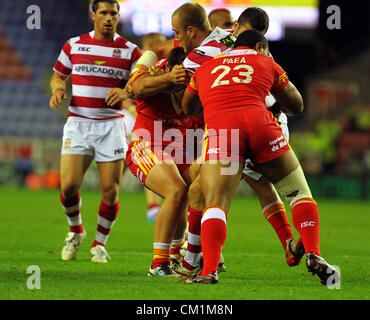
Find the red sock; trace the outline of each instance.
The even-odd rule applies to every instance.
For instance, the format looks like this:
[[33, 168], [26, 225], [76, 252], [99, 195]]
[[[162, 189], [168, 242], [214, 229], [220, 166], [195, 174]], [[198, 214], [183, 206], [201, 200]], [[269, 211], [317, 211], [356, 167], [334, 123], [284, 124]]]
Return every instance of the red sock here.
[[319, 243], [319, 236], [320, 228], [318, 207], [314, 199], [310, 198], [303, 198], [296, 201], [291, 205], [292, 211], [293, 224], [298, 231], [301, 237], [306, 253], [313, 253], [320, 256]]
[[185, 256], [183, 260], [183, 266], [189, 270], [193, 269], [198, 266], [199, 266], [201, 249], [201, 228], [202, 210], [193, 209], [189, 207], [188, 210], [189, 211], [188, 220], [189, 225], [188, 230], [188, 243], [187, 250]]
[[180, 255], [180, 251], [183, 246], [185, 242], [185, 238], [184, 237], [180, 239], [176, 239], [172, 240], [171, 245], [170, 251], [170, 255]]
[[147, 207], [148, 210], [155, 208], [159, 208], [160, 206], [160, 205], [156, 203], [151, 203], [153, 204], [149, 204]]
[[286, 248], [287, 240], [294, 238], [292, 232], [291, 227], [288, 220], [283, 202], [279, 201], [276, 201], [269, 204], [263, 208], [263, 214], [267, 221], [271, 224], [275, 231], [284, 249]]
[[101, 201], [99, 209], [98, 218], [98, 223], [97, 230], [94, 242], [93, 241], [92, 247], [99, 245], [105, 246], [109, 236], [109, 234], [113, 226], [117, 216], [120, 205], [119, 201], [115, 205], [110, 206]]
[[200, 276], [207, 276], [211, 272], [217, 271], [219, 261], [222, 248], [226, 239], [227, 230], [226, 221], [227, 215], [224, 209], [219, 207], [208, 207], [204, 212], [202, 219], [201, 232], [201, 242], [203, 254], [203, 260], [204, 262], [202, 271]]
[[146, 214], [148, 221], [153, 222], [154, 222], [155, 219], [159, 211], [160, 207], [160, 205], [155, 203], [148, 205]]
[[77, 195], [76, 195], [70, 198], [64, 198], [61, 191], [60, 193], [60, 199], [62, 206], [63, 209], [66, 215], [70, 230], [70, 232], [81, 233], [83, 232], [83, 228], [80, 211], [81, 205], [81, 201], [79, 192]]

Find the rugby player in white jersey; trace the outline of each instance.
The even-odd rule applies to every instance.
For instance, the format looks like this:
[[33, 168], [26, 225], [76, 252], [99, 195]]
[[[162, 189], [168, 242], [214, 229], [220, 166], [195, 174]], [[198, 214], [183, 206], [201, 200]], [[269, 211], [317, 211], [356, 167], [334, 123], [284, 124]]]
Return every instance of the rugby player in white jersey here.
[[[213, 30], [208, 30], [208, 33], [200, 32], [196, 27], [196, 21], [203, 18], [198, 4], [185, 4], [176, 10], [172, 18], [173, 31], [175, 31], [175, 37], [187, 51], [188, 55], [183, 64], [186, 69], [189, 73], [193, 73], [203, 63], [225, 51], [228, 50], [227, 46], [232, 46], [235, 39], [231, 34], [217, 27]], [[289, 244], [293, 242], [293, 235], [288, 221], [286, 217], [285, 209], [276, 192], [270, 185], [261, 185], [259, 182], [257, 186], [253, 188], [258, 192], [262, 204], [268, 204], [264, 207], [264, 215], [274, 228], [286, 252], [286, 260], [289, 265], [296, 265], [300, 260], [303, 254], [298, 257], [294, 256], [290, 249]], [[190, 192], [189, 196], [190, 200], [189, 217], [188, 249], [183, 261], [183, 266], [188, 270], [196, 270], [199, 264], [201, 246], [200, 241], [200, 221], [204, 207], [199, 205], [201, 201], [197, 201], [197, 206], [192, 205], [192, 195], [200, 193], [198, 192]], [[262, 10], [253, 10], [253, 16], [257, 15], [257, 21], [265, 18], [264, 14], [261, 18]], [[250, 27], [242, 18], [238, 29]], [[195, 181], [192, 189], [196, 191], [197, 182]], [[186, 273], [187, 271], [183, 269], [177, 271]], [[258, 186], [263, 190], [256, 190]], [[266, 32], [268, 25], [265, 25]], [[257, 180], [261, 179], [260, 174]], [[264, 194], [260, 195], [264, 190]]]
[[67, 78], [72, 77], [72, 96], [69, 108], [68, 119], [64, 127], [60, 166], [61, 184], [60, 199], [68, 221], [70, 230], [67, 234], [61, 254], [62, 260], [75, 260], [80, 245], [87, 235], [83, 227], [80, 211], [81, 200], [79, 191], [86, 171], [94, 159], [96, 161], [100, 179], [101, 201], [98, 213], [98, 225], [95, 238], [90, 250], [91, 261], [105, 263], [109, 257], [105, 247], [110, 231], [115, 221], [119, 208], [119, 191], [125, 154], [127, 150], [126, 132], [123, 119], [124, 115], [121, 106], [121, 102], [126, 96], [124, 89], [130, 72], [141, 54], [139, 47], [115, 33], [119, 19], [119, 5], [117, 1], [111, 0], [95, 0], [92, 4], [92, 11], [91, 16], [94, 23], [94, 30], [89, 33], [72, 38], [65, 43], [54, 67], [54, 73], [51, 78], [50, 85], [52, 93], [50, 100], [50, 108], [54, 110], [62, 104], [62, 100], [67, 99], [66, 88]]
[[[175, 33], [175, 38], [184, 48], [188, 55], [183, 64], [190, 76], [194, 73], [196, 69], [206, 61], [228, 50], [230, 45], [234, 42], [232, 34], [218, 27], [212, 30], [206, 13], [203, 7], [195, 3], [186, 3], [175, 10], [172, 16], [172, 28]], [[174, 269], [176, 272], [183, 275], [196, 273], [199, 269], [201, 254], [200, 231], [200, 223], [204, 206], [204, 199], [200, 190], [199, 177], [199, 162], [195, 162], [190, 168], [191, 175], [194, 179], [189, 189], [188, 237], [187, 251], [182, 263], [177, 265]], [[194, 117], [194, 122], [203, 125], [203, 117]], [[219, 271], [226, 271], [224, 267], [221, 263]]]

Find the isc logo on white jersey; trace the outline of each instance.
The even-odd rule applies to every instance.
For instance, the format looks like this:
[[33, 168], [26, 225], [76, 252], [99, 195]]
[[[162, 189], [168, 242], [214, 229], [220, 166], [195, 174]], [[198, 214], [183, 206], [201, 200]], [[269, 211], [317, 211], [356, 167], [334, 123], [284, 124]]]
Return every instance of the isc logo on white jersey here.
[[79, 46], [77, 50], [77, 51], [82, 52], [90, 52], [91, 48], [92, 47]]

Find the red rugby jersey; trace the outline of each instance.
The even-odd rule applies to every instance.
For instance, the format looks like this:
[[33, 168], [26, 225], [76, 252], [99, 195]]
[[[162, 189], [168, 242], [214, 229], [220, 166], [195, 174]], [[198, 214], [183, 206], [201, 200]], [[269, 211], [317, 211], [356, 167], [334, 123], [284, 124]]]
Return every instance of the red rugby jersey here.
[[[143, 116], [154, 121], [156, 120], [158, 121], [172, 119], [182, 117], [184, 116], [181, 106], [181, 102], [183, 93], [183, 91], [178, 93], [159, 93], [150, 97], [142, 98], [137, 98], [136, 110], [138, 114], [138, 118]], [[147, 73], [146, 68], [138, 71], [132, 75], [132, 80], [133, 84], [140, 76]], [[162, 60], [158, 62], [157, 67], [161, 69], [166, 69], [166, 59], [162, 59]]]
[[[138, 98], [136, 107], [137, 115], [135, 126], [133, 131], [136, 135], [141, 137], [146, 140], [147, 138], [143, 135], [139, 129], [144, 129], [150, 132], [150, 139], [156, 143], [163, 144], [162, 136], [165, 131], [169, 129], [179, 129], [183, 137], [184, 135], [185, 129], [194, 127], [189, 116], [188, 118], [183, 112], [181, 107], [181, 103], [184, 90], [180, 92], [176, 93], [161, 93], [145, 98]], [[140, 76], [147, 73], [146, 69], [143, 69], [136, 72], [132, 75], [133, 84]], [[157, 63], [158, 68], [165, 69], [166, 67], [166, 58]], [[156, 128], [160, 125], [162, 129], [155, 137], [155, 121], [160, 121]]]
[[197, 70], [188, 86], [188, 90], [194, 94], [198, 94], [203, 106], [205, 122], [209, 121], [213, 117], [220, 117], [220, 113], [233, 111], [237, 116], [237, 112], [252, 106], [257, 107], [266, 108], [265, 99], [269, 92], [275, 92], [283, 89], [289, 82], [288, 78], [285, 72], [274, 60], [246, 47], [240, 47], [223, 54], [205, 63]]

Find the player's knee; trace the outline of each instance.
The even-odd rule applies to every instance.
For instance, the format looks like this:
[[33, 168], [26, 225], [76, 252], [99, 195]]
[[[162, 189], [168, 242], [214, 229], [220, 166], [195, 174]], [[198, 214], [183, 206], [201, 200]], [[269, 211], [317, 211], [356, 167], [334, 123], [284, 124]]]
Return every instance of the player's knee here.
[[102, 187], [101, 189], [102, 199], [107, 205], [111, 205], [115, 204], [118, 200], [118, 195], [119, 191], [117, 187], [115, 186], [108, 186], [106, 187]]
[[61, 192], [64, 197], [68, 199], [76, 195], [79, 191], [79, 186], [73, 183], [62, 183], [61, 186]]
[[308, 185], [302, 169], [300, 165], [290, 173], [275, 184], [276, 188], [279, 192], [289, 203], [291, 205], [296, 201], [303, 198], [312, 198], [312, 194]]
[[180, 181], [172, 184], [170, 189], [166, 194], [165, 198], [168, 200], [172, 201], [177, 204], [182, 204], [187, 203], [188, 199], [188, 188], [185, 182]]

